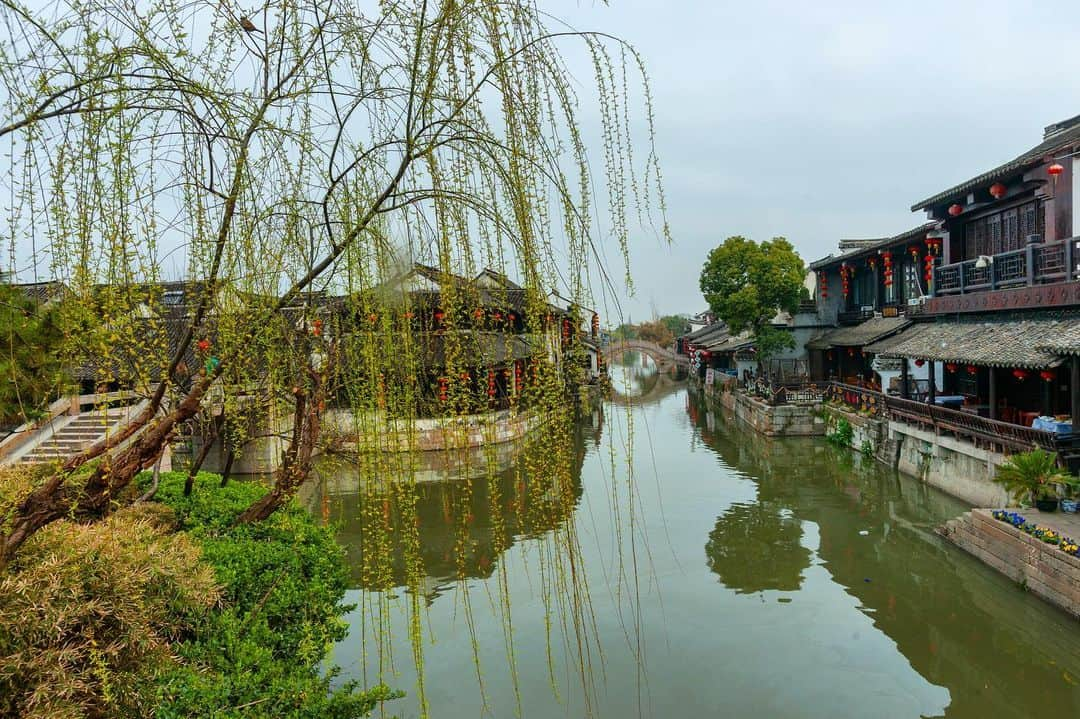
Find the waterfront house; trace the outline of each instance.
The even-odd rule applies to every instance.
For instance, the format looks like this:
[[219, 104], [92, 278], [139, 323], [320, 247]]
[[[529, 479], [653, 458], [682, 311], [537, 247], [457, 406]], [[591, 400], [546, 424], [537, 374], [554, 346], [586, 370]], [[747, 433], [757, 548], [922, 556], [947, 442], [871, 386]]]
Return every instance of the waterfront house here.
[[1021, 426], [1046, 425], [1036, 421], [1038, 417], [1070, 416], [1080, 422], [1080, 369], [1073, 348], [1080, 329], [1080, 248], [1076, 234], [1080, 190], [1075, 171], [1080, 140], [1079, 116], [1046, 127], [1042, 143], [1006, 162], [916, 203], [911, 209], [925, 211], [932, 226], [925, 234], [936, 243], [924, 265], [929, 292], [907, 308], [912, 325], [865, 348], [870, 354], [901, 360], [905, 372], [915, 367], [937, 368], [942, 382], [928, 386], [929, 401]]

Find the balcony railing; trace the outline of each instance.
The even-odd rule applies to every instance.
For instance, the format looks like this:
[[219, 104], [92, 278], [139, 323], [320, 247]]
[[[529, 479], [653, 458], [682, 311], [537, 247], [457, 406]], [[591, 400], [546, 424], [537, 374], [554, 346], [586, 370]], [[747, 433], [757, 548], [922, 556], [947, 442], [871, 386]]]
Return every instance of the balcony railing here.
[[935, 269], [934, 295], [939, 296], [1070, 281], [1080, 279], [1076, 261], [1080, 258], [1080, 238], [1071, 238], [1067, 240], [1049, 243], [1031, 243], [1020, 249], [993, 255], [990, 261], [983, 260], [981, 268], [978, 258], [941, 266]]

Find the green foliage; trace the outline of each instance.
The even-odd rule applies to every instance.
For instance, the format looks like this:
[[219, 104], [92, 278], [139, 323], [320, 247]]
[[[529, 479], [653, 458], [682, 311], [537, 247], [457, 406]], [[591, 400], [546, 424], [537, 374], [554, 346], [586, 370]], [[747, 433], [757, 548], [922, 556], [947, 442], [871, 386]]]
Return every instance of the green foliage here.
[[805, 275], [803, 262], [789, 241], [780, 237], [759, 244], [740, 236], [732, 236], [710, 252], [700, 276], [700, 288], [711, 309], [735, 333], [751, 329], [757, 336], [759, 357], [766, 358], [792, 341], [789, 334], [784, 338], [770, 332], [769, 323], [779, 311], [796, 312]]
[[872, 459], [874, 455], [874, 448], [872, 443], [868, 440], [864, 440], [861, 445], [860, 450], [862, 456], [866, 459]]
[[845, 418], [840, 418], [833, 432], [829, 433], [826, 437], [827, 441], [839, 447], [850, 447], [854, 434], [854, 430], [849, 421]]
[[365, 716], [378, 702], [398, 695], [382, 686], [364, 692], [352, 681], [331, 692], [330, 684], [337, 671], [325, 673], [320, 668], [332, 644], [346, 637], [347, 627], [341, 616], [350, 608], [342, 603], [348, 579], [342, 551], [329, 528], [321, 527], [296, 503], [282, 509], [261, 523], [234, 525], [235, 516], [266, 490], [259, 485], [234, 482], [220, 489], [217, 475], [199, 473], [192, 496], [183, 497], [184, 473], [164, 473], [155, 499], [173, 508], [181, 527], [197, 542], [223, 587], [221, 608], [203, 618], [192, 637], [175, 647], [184, 662], [160, 676], [161, 705], [157, 716], [168, 717], [210, 716], [343, 718]]
[[42, 305], [26, 298], [20, 291], [5, 284], [0, 284], [0, 425], [16, 425], [40, 417], [50, 401], [56, 398], [64, 383], [60, 353], [62, 334], [55, 306]]
[[200, 551], [187, 535], [173, 532], [173, 512], [160, 505], [141, 505], [116, 513], [103, 522], [87, 525], [66, 521], [54, 523], [30, 539], [0, 581], [0, 716], [40, 717], [151, 716], [157, 703], [153, 674], [177, 671], [171, 644], [190, 633], [220, 597], [212, 569], [200, 560]]
[[1036, 448], [1030, 451], [1012, 455], [998, 467], [994, 480], [1002, 485], [1011, 496], [1018, 501], [1055, 498], [1059, 491], [1058, 487], [1063, 484], [1074, 485], [1076, 481], [1057, 466], [1057, 459], [1055, 454]]

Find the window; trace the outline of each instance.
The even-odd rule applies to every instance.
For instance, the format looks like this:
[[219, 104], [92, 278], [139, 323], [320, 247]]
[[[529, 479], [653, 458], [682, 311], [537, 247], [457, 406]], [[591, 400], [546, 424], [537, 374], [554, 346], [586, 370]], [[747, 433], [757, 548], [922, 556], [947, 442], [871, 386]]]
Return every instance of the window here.
[[912, 299], [920, 297], [923, 293], [921, 287], [919, 277], [919, 270], [918, 265], [910, 261], [905, 261], [903, 267], [904, 289], [905, 299]]
[[1042, 203], [1038, 200], [978, 218], [967, 223], [964, 227], [964, 259], [973, 259], [981, 255], [993, 255], [1020, 249], [1025, 246], [1028, 236], [1033, 235], [1043, 235], [1045, 230], [1045, 213]]

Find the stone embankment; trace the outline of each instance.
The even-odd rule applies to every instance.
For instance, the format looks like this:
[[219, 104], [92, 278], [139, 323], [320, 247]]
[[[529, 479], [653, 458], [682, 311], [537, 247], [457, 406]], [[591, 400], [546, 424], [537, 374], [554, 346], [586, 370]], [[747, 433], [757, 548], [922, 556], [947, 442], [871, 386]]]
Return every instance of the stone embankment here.
[[[945, 538], [1023, 586], [1032, 593], [1057, 606], [1075, 617], [1080, 618], [1080, 558], [1065, 553], [1056, 545], [1046, 543], [1002, 521], [995, 519], [990, 509], [975, 509], [946, 523], [939, 531]], [[1075, 539], [1080, 537], [1080, 519], [1075, 515], [1068, 515], [1041, 513], [1035, 510], [1017, 510], [1029, 521]]]

